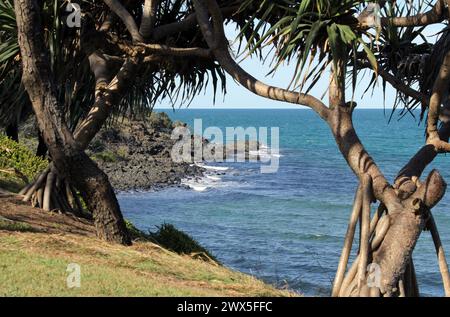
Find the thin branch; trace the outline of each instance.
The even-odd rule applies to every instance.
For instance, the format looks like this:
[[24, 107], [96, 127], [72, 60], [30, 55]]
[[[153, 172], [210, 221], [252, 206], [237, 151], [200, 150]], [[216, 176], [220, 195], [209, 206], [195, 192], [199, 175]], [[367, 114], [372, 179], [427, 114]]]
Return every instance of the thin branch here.
[[186, 56], [205, 58], [211, 59], [213, 56], [212, 52], [210, 49], [198, 47], [190, 47], [186, 48], [172, 47], [167, 45], [159, 44], [146, 44], [142, 43], [134, 44], [127, 41], [117, 41], [113, 44], [124, 53], [131, 57], [154, 55]]
[[[436, 157], [439, 153], [438, 149], [434, 146], [430, 144], [427, 144], [420, 149], [408, 162], [400, 171], [395, 180], [395, 187], [401, 191], [403, 196], [410, 196], [417, 188], [418, 183], [417, 182], [425, 169]], [[440, 140], [445, 143], [450, 139], [450, 117], [446, 115], [447, 111], [443, 111], [441, 114], [441, 119], [443, 123], [438, 131]]]
[[392, 75], [388, 72], [380, 68], [378, 70], [378, 74], [387, 82], [392, 86], [399, 91], [403, 93], [407, 96], [412, 98], [420, 102], [424, 105], [428, 105], [429, 101], [428, 97], [424, 94], [406, 85], [398, 78]]
[[380, 20], [382, 25], [392, 25], [397, 27], [420, 26], [424, 26], [428, 25], [442, 22], [448, 15], [444, 12], [445, 5], [443, 0], [438, 0], [431, 10], [427, 11], [428, 12], [418, 14], [413, 16], [403, 17], [384, 17]]
[[360, 261], [358, 265], [357, 283], [358, 287], [358, 292], [361, 293], [361, 291], [366, 284], [366, 272], [369, 260], [370, 244], [370, 207], [372, 199], [372, 180], [369, 175], [365, 175], [361, 181], [361, 185], [363, 189], [363, 202], [362, 206], [361, 219], [360, 246]]
[[189, 48], [185, 48], [171, 47], [166, 45], [154, 44], [139, 44], [138, 47], [144, 48], [143, 55], [154, 54], [159, 54], [177, 56], [195, 56], [205, 58], [209, 58], [213, 57], [211, 50], [209, 49], [195, 47]]
[[103, 0], [108, 6], [122, 21], [125, 25], [130, 34], [131, 34], [133, 41], [138, 42], [143, 42], [144, 40], [140, 33], [135, 21], [131, 14], [128, 11], [120, 2], [119, 0]]

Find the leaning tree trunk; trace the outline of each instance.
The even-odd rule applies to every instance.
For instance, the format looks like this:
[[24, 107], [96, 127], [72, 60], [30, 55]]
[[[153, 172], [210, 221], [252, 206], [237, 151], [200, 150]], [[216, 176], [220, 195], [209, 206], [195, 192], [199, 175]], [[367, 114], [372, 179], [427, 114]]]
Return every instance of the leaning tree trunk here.
[[[114, 106], [119, 103], [129, 84], [131, 78], [135, 72], [136, 61], [133, 59], [126, 60], [115, 76], [111, 73], [116, 67], [103, 58], [95, 52], [89, 56], [91, 68], [96, 80], [96, 97], [95, 102], [86, 118], [77, 127], [74, 133], [74, 137], [77, 147], [84, 151], [107, 119]], [[51, 164], [49, 169], [42, 172], [34, 181], [23, 188], [19, 194], [23, 195], [23, 201], [27, 202], [31, 202], [34, 207], [38, 207], [48, 211], [55, 210], [72, 213], [76, 215], [85, 217], [90, 215], [84, 212], [83, 206], [78, 197], [78, 190], [82, 191], [72, 179], [66, 178], [58, 172], [55, 165]]]
[[[89, 157], [79, 148], [65, 122], [57, 101], [54, 82], [49, 63], [48, 54], [44, 44], [38, 4], [36, 0], [15, 0], [15, 9], [18, 28], [18, 38], [23, 64], [23, 82], [32, 103], [33, 109], [36, 115], [39, 127], [57, 171], [65, 178], [73, 180], [80, 191], [93, 215], [98, 237], [127, 245], [131, 243], [116, 197], [107, 177]], [[45, 182], [52, 188], [55, 177], [51, 168]], [[44, 201], [47, 196], [44, 191], [43, 196]]]
[[[90, 36], [88, 32], [84, 32], [81, 40], [83, 49], [88, 56], [90, 68], [96, 80], [95, 89], [95, 102], [85, 119], [79, 123], [74, 133], [74, 137], [77, 147], [81, 150], [85, 150], [91, 141], [103, 125], [115, 105], [119, 104], [136, 70], [136, 57], [127, 58], [122, 65], [115, 59], [103, 54], [97, 50], [99, 45], [94, 36]], [[48, 210], [57, 210], [74, 214], [81, 217], [90, 217], [79, 198], [79, 193], [87, 192], [75, 180], [59, 173], [55, 164], [51, 163], [49, 168], [40, 174], [34, 181], [23, 188], [20, 193], [23, 197], [23, 201], [31, 202], [33, 206]], [[93, 199], [95, 205], [91, 206], [90, 195], [84, 194], [83, 199], [87, 202], [88, 211], [93, 211], [93, 208], [98, 208], [96, 202], [98, 197]], [[45, 141], [40, 143], [42, 150], [46, 151]]]

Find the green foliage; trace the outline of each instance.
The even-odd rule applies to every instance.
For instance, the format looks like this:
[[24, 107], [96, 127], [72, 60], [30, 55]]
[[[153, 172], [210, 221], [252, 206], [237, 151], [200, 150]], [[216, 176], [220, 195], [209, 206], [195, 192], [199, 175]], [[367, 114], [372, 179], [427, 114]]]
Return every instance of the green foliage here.
[[18, 118], [23, 110], [29, 107], [29, 100], [24, 90], [21, 80], [21, 73], [19, 53], [19, 46], [17, 42], [17, 37], [15, 16], [13, 4], [13, 0], [0, 1], [0, 125], [6, 126]]
[[135, 227], [133, 223], [125, 219], [125, 223], [129, 234], [132, 240], [138, 240], [151, 241], [151, 236], [141, 231], [137, 228]]
[[157, 232], [149, 233], [152, 239], [165, 248], [180, 254], [204, 253], [210, 258], [217, 262], [214, 256], [213, 256], [193, 238], [187, 234], [177, 229], [171, 224], [164, 224], [159, 227]]
[[[402, 82], [405, 86], [412, 87], [425, 93], [429, 93], [440, 64], [433, 59], [427, 59], [431, 55], [441, 61], [445, 48], [438, 45], [440, 41], [434, 45], [429, 43], [426, 36], [426, 27], [396, 27], [387, 23], [374, 28], [363, 29], [359, 27], [357, 18], [366, 14], [375, 15], [374, 8], [366, 12], [365, 9], [369, 3], [376, 3], [380, 1], [354, 0], [265, 0], [261, 1], [245, 0], [241, 3], [240, 14], [249, 16], [241, 30], [239, 37], [241, 43], [246, 42], [245, 51], [249, 54], [258, 54], [264, 62], [268, 56], [262, 56], [263, 48], [270, 47], [269, 54], [274, 53], [272, 74], [282, 63], [293, 61], [296, 65], [295, 70], [290, 87], [307, 92], [316, 85], [330, 65], [335, 65], [339, 61], [346, 61], [349, 70], [347, 74], [355, 92], [359, 73], [368, 69], [373, 71], [371, 81], [360, 81], [367, 86], [366, 92], [379, 86], [378, 70], [388, 72]], [[408, 17], [429, 11], [436, 1], [411, 0], [409, 1], [386, 1], [379, 14], [383, 17]], [[400, 117], [410, 112], [414, 117], [413, 111], [421, 102], [397, 90], [397, 97], [393, 102], [393, 112], [401, 105]], [[448, 24], [442, 23], [442, 38], [448, 35]], [[381, 78], [384, 94], [386, 90], [386, 82]]]
[[[51, 65], [57, 89], [58, 102], [63, 108], [71, 128], [87, 115], [94, 102], [95, 81], [86, 54], [86, 48], [94, 42], [96, 36], [103, 39], [118, 35], [125, 40], [130, 41], [129, 34], [120, 19], [115, 19], [110, 32], [106, 34], [98, 34], [95, 30], [96, 26], [101, 25], [110, 10], [103, 1], [95, 1], [81, 0], [77, 1], [84, 15], [81, 28], [71, 28], [66, 25], [66, 5], [72, 1], [66, 0], [41, 0], [41, 20], [45, 41], [49, 52]], [[138, 71], [120, 103], [115, 106], [112, 112], [115, 117], [122, 115], [147, 115], [157, 101], [166, 100], [175, 105], [187, 104], [211, 82], [214, 92], [220, 89], [225, 92], [225, 74], [221, 67], [212, 61], [191, 57], [180, 58], [166, 55], [157, 65], [150, 63], [139, 63]], [[17, 39], [17, 29], [13, 4], [13, 0], [1, 0], [0, 5], [0, 124], [5, 125], [16, 120], [24, 113], [31, 113], [30, 104], [21, 81], [21, 61]], [[160, 6], [158, 24], [166, 24], [180, 21], [192, 13], [192, 6], [184, 1], [168, 1]], [[188, 29], [184, 34], [174, 34], [169, 38], [160, 39], [161, 44], [170, 44], [176, 47], [205, 47], [205, 43], [195, 30]], [[136, 21], [140, 21], [144, 0], [128, 3], [127, 8]], [[123, 51], [105, 47], [102, 52], [119, 58], [123, 57]], [[119, 64], [110, 67], [118, 68]]]
[[169, 250], [179, 254], [204, 254], [208, 258], [218, 262], [216, 258], [207, 250], [198, 243], [197, 241], [187, 234], [177, 229], [172, 224], [164, 224], [160, 226], [156, 232], [151, 232], [145, 233], [138, 229], [129, 221], [125, 220], [128, 231], [133, 240], [138, 240], [151, 241]]
[[[50, 57], [51, 65], [57, 87], [57, 95], [59, 104], [63, 107], [69, 124], [74, 125], [87, 112], [94, 101], [94, 80], [85, 56], [80, 49], [80, 42], [76, 30], [67, 26], [63, 17], [66, 13], [65, 8], [69, 1], [51, 0], [46, 0], [41, 2], [41, 21]], [[0, 122], [5, 125], [31, 113], [30, 103], [21, 80], [21, 59], [17, 39], [17, 28], [15, 20], [15, 14], [12, 0], [3, 0], [0, 6], [0, 62]]]
[[[265, 0], [258, 5], [255, 13], [240, 33], [240, 38], [245, 37], [247, 41], [246, 49], [252, 54], [266, 46], [274, 46], [276, 53], [273, 71], [284, 62], [295, 60], [296, 68], [291, 85], [294, 85], [294, 89], [302, 89], [306, 82], [310, 82], [307, 92], [316, 84], [330, 64], [354, 59], [360, 51], [366, 55], [373, 68], [376, 70], [377, 64], [372, 52], [363, 41], [364, 32], [356, 32], [355, 27], [358, 23], [356, 13], [368, 2], [363, 0], [305, 0], [299, 1], [283, 0], [271, 1]], [[244, 11], [256, 5], [254, 0], [245, 0], [239, 10]], [[357, 73], [352, 73], [355, 78]]]
[[[396, 27], [392, 25], [388, 25], [380, 31], [377, 45], [379, 48], [376, 53], [376, 57], [379, 62], [381, 68], [391, 73], [406, 86], [410, 87], [419, 88], [423, 93], [430, 94], [427, 90], [432, 87], [437, 74], [432, 74], [435, 69], [440, 67], [442, 59], [436, 56], [428, 61], [429, 55], [436, 51], [443, 55], [447, 50], [440, 46], [440, 40], [434, 45], [428, 42], [426, 35], [426, 27]], [[405, 16], [410, 16], [429, 11], [433, 3], [421, 0], [412, 0], [409, 2], [388, 2], [385, 8], [382, 12], [386, 17]], [[397, 97], [394, 102], [391, 117], [396, 109], [400, 106], [404, 107], [399, 115], [403, 116], [408, 113], [414, 115], [413, 110], [417, 108], [422, 103], [419, 101], [410, 97], [397, 90]], [[376, 87], [376, 81], [373, 77], [370, 86]], [[445, 31], [442, 37], [445, 44]], [[432, 77], [431, 82], [425, 82]], [[383, 82], [383, 88], [387, 84]]]
[[117, 155], [121, 158], [123, 159], [127, 157], [128, 153], [128, 147], [124, 146], [120, 146], [116, 151]]
[[[0, 169], [10, 170], [9, 169], [16, 171], [16, 175], [9, 176], [17, 178], [17, 174], [21, 174], [27, 178], [30, 182], [34, 178], [48, 166], [48, 162], [42, 158], [38, 157], [22, 144], [14, 141], [4, 135], [0, 135]], [[2, 173], [3, 177], [9, 175]]]
[[122, 158], [117, 154], [108, 150], [93, 154], [92, 157], [95, 160], [100, 160], [104, 162], [112, 163], [116, 162]]
[[93, 152], [96, 153], [100, 152], [105, 151], [105, 143], [98, 139], [93, 139], [89, 145], [89, 149]]
[[173, 128], [173, 124], [169, 116], [164, 112], [152, 112], [149, 121], [151, 127], [156, 130], [169, 129]]

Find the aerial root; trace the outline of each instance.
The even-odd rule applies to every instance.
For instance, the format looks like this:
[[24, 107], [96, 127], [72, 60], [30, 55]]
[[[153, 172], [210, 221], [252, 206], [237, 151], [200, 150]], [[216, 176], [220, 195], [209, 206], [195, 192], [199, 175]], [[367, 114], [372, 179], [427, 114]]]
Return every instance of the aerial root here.
[[403, 277], [405, 292], [405, 296], [408, 297], [419, 297], [419, 293], [416, 275], [412, 257], [406, 267]]
[[446, 297], [450, 297], [450, 275], [448, 270], [448, 266], [445, 253], [442, 244], [438, 230], [433, 216], [430, 211], [430, 216], [427, 225], [430, 230], [435, 248], [438, 259], [439, 268], [442, 277], [445, 294]]
[[401, 278], [398, 283], [399, 293], [399, 297], [406, 297], [405, 288], [404, 282], [402, 278]]
[[362, 204], [362, 188], [360, 183], [357, 190], [354, 201], [353, 209], [350, 218], [344, 243], [343, 251], [342, 251], [335, 279], [333, 284], [332, 295], [334, 297], [338, 296], [343, 282], [345, 271], [347, 267], [348, 261], [352, 246], [355, 232], [356, 225], [361, 212]]
[[361, 221], [360, 244], [360, 259], [358, 265], [358, 270], [357, 277], [358, 275], [357, 285], [358, 293], [361, 293], [362, 286], [366, 284], [366, 272], [368, 264], [369, 257], [370, 239], [370, 208], [372, 197], [372, 180], [370, 176], [366, 176], [368, 177], [362, 180], [362, 185], [364, 189], [363, 194], [363, 203], [362, 212], [360, 216]]
[[[347, 297], [351, 296], [372, 297], [380, 297], [382, 293], [378, 287], [371, 287], [367, 282], [367, 271], [368, 265], [372, 260], [372, 253], [379, 248], [389, 229], [390, 225], [390, 217], [387, 213], [386, 207], [381, 204], [370, 221], [370, 207], [372, 199], [372, 182], [371, 178], [367, 176], [360, 183], [357, 190], [351, 215], [336, 275], [333, 285], [332, 296]], [[349, 258], [354, 238], [356, 227], [359, 219], [361, 224], [359, 247], [359, 251], [354, 261], [346, 273]]]
[[[381, 203], [379, 207], [368, 226], [370, 214], [370, 204], [371, 184], [370, 180], [363, 179], [355, 196], [355, 200], [342, 253], [333, 287], [332, 296], [350, 297], [357, 296], [364, 297], [368, 296], [373, 297], [387, 296], [383, 290], [378, 287], [371, 287], [368, 283], [367, 271], [368, 265], [372, 260], [372, 254], [379, 248], [387, 233], [391, 224], [391, 220], [384, 205]], [[437, 256], [439, 267], [443, 282], [445, 296], [450, 297], [450, 276], [448, 268], [448, 264], [436, 224], [431, 211], [427, 220], [427, 226], [431, 233]], [[413, 261], [411, 258], [392, 293], [400, 297], [419, 297], [419, 292], [417, 278]], [[349, 256], [352, 247], [356, 226], [359, 218], [361, 225], [359, 247], [359, 251], [354, 261], [346, 273]]]
[[46, 211], [51, 211], [55, 210], [66, 213], [71, 213], [77, 216], [83, 216], [83, 206], [76, 191], [67, 179], [61, 178], [51, 163], [48, 168], [41, 173], [34, 182], [27, 185], [18, 193], [23, 196], [23, 202], [30, 202], [33, 207], [41, 208]]

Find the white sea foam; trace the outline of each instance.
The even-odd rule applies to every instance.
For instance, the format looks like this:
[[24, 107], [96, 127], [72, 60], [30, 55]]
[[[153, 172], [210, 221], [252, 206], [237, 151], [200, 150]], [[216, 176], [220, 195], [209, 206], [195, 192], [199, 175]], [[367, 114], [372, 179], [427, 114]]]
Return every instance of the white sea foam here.
[[208, 189], [208, 187], [207, 186], [203, 186], [192, 184], [187, 184], [189, 187], [195, 191], [202, 192]]
[[221, 188], [233, 188], [240, 187], [246, 185], [241, 182], [231, 181], [223, 181], [222, 177], [223, 177], [226, 170], [228, 175], [232, 170], [230, 167], [212, 166], [207, 165], [203, 163], [196, 163], [194, 164], [207, 170], [204, 173], [203, 177], [191, 177], [183, 179], [181, 183], [186, 186], [195, 191], [200, 192], [204, 192], [212, 189]]
[[217, 176], [215, 176], [205, 175], [207, 179], [214, 181], [214, 182], [221, 181], [221, 178]]
[[261, 146], [259, 150], [255, 151], [249, 151], [249, 154], [253, 156], [258, 156], [262, 158], [279, 157], [277, 158], [282, 157], [284, 156], [278, 153], [272, 153], [272, 150], [266, 146]]
[[195, 165], [202, 168], [209, 170], [220, 171], [225, 171], [229, 170], [229, 167], [215, 166], [206, 165], [202, 163], [196, 163]]

